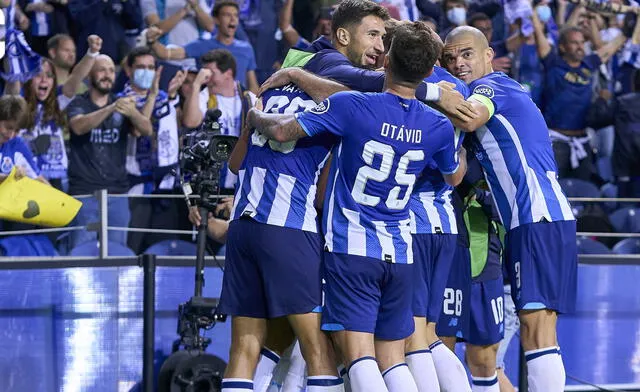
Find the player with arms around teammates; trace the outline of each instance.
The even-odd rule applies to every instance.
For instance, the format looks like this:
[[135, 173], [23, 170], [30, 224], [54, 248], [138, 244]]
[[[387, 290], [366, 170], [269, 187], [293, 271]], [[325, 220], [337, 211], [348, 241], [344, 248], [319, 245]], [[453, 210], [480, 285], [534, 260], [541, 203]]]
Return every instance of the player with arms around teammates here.
[[502, 222], [507, 231], [505, 239], [505, 261], [512, 287], [512, 293], [521, 324], [521, 339], [527, 361], [529, 389], [534, 392], [564, 391], [565, 373], [556, 335], [557, 314], [575, 310], [577, 275], [576, 224], [568, 202], [557, 181], [556, 166], [547, 127], [542, 115], [521, 85], [500, 72], [493, 72], [491, 65], [493, 52], [484, 36], [479, 30], [469, 27], [457, 27], [446, 37], [443, 61], [449, 71], [470, 85], [472, 95], [469, 100], [480, 114], [478, 118], [464, 122], [453, 121], [459, 128], [473, 133], [474, 151], [483, 168]]
[[325, 236], [325, 307], [322, 318], [322, 329], [332, 333], [332, 337], [348, 364], [352, 390], [356, 392], [396, 391], [410, 392], [418, 390], [404, 361], [404, 341], [414, 330], [412, 308], [413, 256], [408, 202], [417, 177], [432, 158], [451, 185], [457, 185], [465, 173], [465, 163], [459, 163], [455, 148], [453, 127], [446, 117], [415, 99], [415, 89], [431, 71], [441, 49], [425, 25], [415, 23], [400, 26], [385, 59], [385, 88], [383, 93], [342, 92], [334, 95], [312, 110], [294, 115], [282, 114], [266, 114], [254, 109], [249, 112], [248, 122], [268, 138], [283, 143], [328, 132], [340, 136], [340, 141], [332, 150], [333, 155], [323, 210], [323, 229]]
[[[232, 341], [230, 359], [222, 384], [222, 392], [234, 392], [266, 390], [276, 361], [271, 361], [271, 368], [267, 371], [256, 366], [268, 335], [278, 331], [278, 326], [288, 330], [288, 323], [299, 339], [302, 353], [308, 365], [307, 392], [344, 392], [343, 380], [338, 376], [332, 348], [328, 338], [320, 329], [321, 282], [322, 238], [318, 231], [318, 224], [314, 204], [318, 179], [337, 137], [330, 134], [322, 134], [284, 143], [268, 139], [257, 130], [246, 127], [243, 131], [230, 159], [230, 169], [239, 174], [227, 243], [227, 262], [220, 303], [220, 311], [232, 316]], [[343, 86], [329, 81], [327, 90], [315, 90], [311, 97], [293, 84], [264, 92], [261, 103], [267, 113], [295, 113], [313, 107], [333, 92], [344, 90]]]

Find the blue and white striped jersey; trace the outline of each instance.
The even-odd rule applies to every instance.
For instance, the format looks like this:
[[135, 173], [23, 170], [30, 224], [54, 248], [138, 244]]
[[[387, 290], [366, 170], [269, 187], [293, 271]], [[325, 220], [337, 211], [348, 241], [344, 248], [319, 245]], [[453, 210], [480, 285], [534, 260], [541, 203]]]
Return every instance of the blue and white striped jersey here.
[[482, 166], [504, 226], [509, 230], [524, 224], [546, 221], [574, 220], [570, 205], [557, 180], [557, 168], [547, 127], [542, 114], [521, 85], [501, 72], [494, 72], [471, 83], [472, 96], [470, 98], [481, 102], [487, 106], [491, 115], [489, 121], [475, 132], [474, 138], [477, 158]]
[[334, 147], [331, 167], [323, 211], [323, 230], [325, 235], [326, 251], [363, 256], [388, 262], [409, 264], [413, 262], [410, 227], [409, 200], [417, 177], [432, 159], [442, 173], [454, 173], [458, 167], [457, 156], [454, 146], [454, 133], [452, 125], [443, 115], [414, 99], [406, 99], [390, 93], [374, 93], [342, 92], [332, 96], [313, 109], [296, 115], [298, 122], [308, 135], [317, 135], [328, 132], [342, 137], [339, 144]]
[[[294, 142], [280, 143], [268, 139], [256, 130], [252, 130], [247, 153], [239, 172], [236, 188], [232, 219], [237, 219], [243, 216], [249, 216], [259, 222], [268, 224], [313, 232], [318, 232], [317, 214], [314, 204], [316, 193], [316, 184], [321, 171], [329, 155], [331, 147], [337, 142], [337, 138], [330, 134], [326, 134], [303, 138]], [[292, 114], [316, 106], [315, 102], [305, 93], [294, 85], [289, 85], [263, 93], [264, 112]]]
[[[430, 162], [417, 180], [410, 200], [411, 220], [411, 234], [458, 234], [456, 220], [451, 199], [453, 187], [447, 184], [434, 162]], [[437, 83], [441, 81], [446, 81], [456, 84], [455, 89], [466, 98], [469, 96], [469, 90], [466, 84], [452, 75], [442, 67], [434, 66], [434, 71], [424, 82]], [[465, 136], [456, 130], [456, 151], [461, 146]]]

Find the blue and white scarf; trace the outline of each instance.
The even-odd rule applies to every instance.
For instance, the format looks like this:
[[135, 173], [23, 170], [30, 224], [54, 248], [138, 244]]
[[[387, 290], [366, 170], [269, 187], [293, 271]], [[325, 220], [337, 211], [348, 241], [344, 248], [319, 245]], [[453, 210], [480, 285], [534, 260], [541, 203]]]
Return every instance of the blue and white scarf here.
[[14, 82], [18, 81], [23, 83], [40, 73], [41, 69], [41, 61], [40, 56], [33, 51], [28, 44], [22, 31], [15, 28], [15, 6], [16, 0], [12, 0], [11, 5], [5, 10], [7, 15], [5, 40], [6, 44], [6, 56], [9, 66], [9, 73], [0, 73], [0, 77], [9, 82]]

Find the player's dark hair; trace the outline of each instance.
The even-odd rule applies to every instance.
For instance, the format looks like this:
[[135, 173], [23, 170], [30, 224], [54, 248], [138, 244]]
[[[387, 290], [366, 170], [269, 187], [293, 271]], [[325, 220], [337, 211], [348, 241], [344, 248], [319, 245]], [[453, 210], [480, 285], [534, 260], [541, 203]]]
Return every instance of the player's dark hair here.
[[72, 37], [70, 35], [66, 34], [56, 34], [47, 40], [47, 49], [49, 50], [53, 49], [57, 50], [59, 46], [62, 41], [69, 40], [74, 41]]
[[468, 18], [467, 23], [469, 25], [473, 27], [477, 27], [474, 25], [476, 22], [487, 21], [491, 21], [491, 17], [490, 19], [489, 16], [484, 13], [480, 12], [476, 13], [475, 13]]
[[442, 50], [442, 46], [440, 42], [436, 41], [430, 28], [421, 22], [414, 22], [412, 23], [402, 23], [396, 28], [389, 53], [389, 71], [395, 83], [413, 87], [421, 82], [431, 71]]
[[4, 95], [0, 97], [0, 121], [16, 121], [19, 125], [19, 127], [22, 127], [27, 105], [25, 99], [18, 95]]
[[389, 19], [389, 14], [386, 8], [371, 0], [342, 0], [333, 13], [332, 18], [332, 33], [334, 36], [339, 28], [351, 29], [353, 27], [360, 24], [363, 18], [370, 16], [375, 16], [385, 21]]
[[146, 56], [151, 56], [155, 58], [154, 52], [152, 51], [150, 47], [144, 46], [140, 46], [132, 49], [127, 55], [127, 65], [130, 69], [135, 64], [135, 60], [139, 57]]
[[215, 63], [217, 68], [223, 73], [230, 69], [232, 70], [232, 75], [235, 79], [236, 73], [236, 61], [234, 57], [231, 52], [225, 49], [216, 49], [206, 53], [200, 57], [200, 62], [203, 66], [208, 64]]
[[239, 10], [239, 6], [237, 2], [232, 0], [224, 0], [220, 1], [216, 1], [214, 7], [212, 11], [212, 13], [214, 17], [218, 17], [220, 12], [223, 7], [230, 6], [234, 7], [238, 12]]
[[391, 18], [385, 21], [385, 25], [386, 34], [383, 38], [383, 42], [385, 53], [389, 51], [393, 37], [394, 37], [396, 28], [402, 23], [395, 19]]
[[584, 33], [583, 31], [580, 27], [574, 26], [565, 26], [560, 30], [559, 35], [558, 44], [560, 45], [565, 44], [568, 40], [569, 35], [573, 33], [578, 32], [582, 34], [584, 37]]

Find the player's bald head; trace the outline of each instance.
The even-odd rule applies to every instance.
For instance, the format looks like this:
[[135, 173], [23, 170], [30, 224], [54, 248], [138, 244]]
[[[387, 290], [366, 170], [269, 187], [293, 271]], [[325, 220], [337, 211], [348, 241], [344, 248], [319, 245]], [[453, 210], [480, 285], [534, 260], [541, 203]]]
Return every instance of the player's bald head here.
[[484, 34], [479, 29], [469, 26], [460, 26], [452, 30], [447, 36], [444, 42], [445, 46], [450, 46], [459, 45], [462, 43], [471, 44], [475, 50], [483, 50], [488, 48], [489, 44]]
[[469, 83], [489, 73], [493, 72], [491, 65], [494, 54], [484, 34], [479, 30], [475, 28], [467, 26], [462, 26], [454, 29], [446, 36], [442, 60], [442, 65], [455, 76], [467, 83]]

